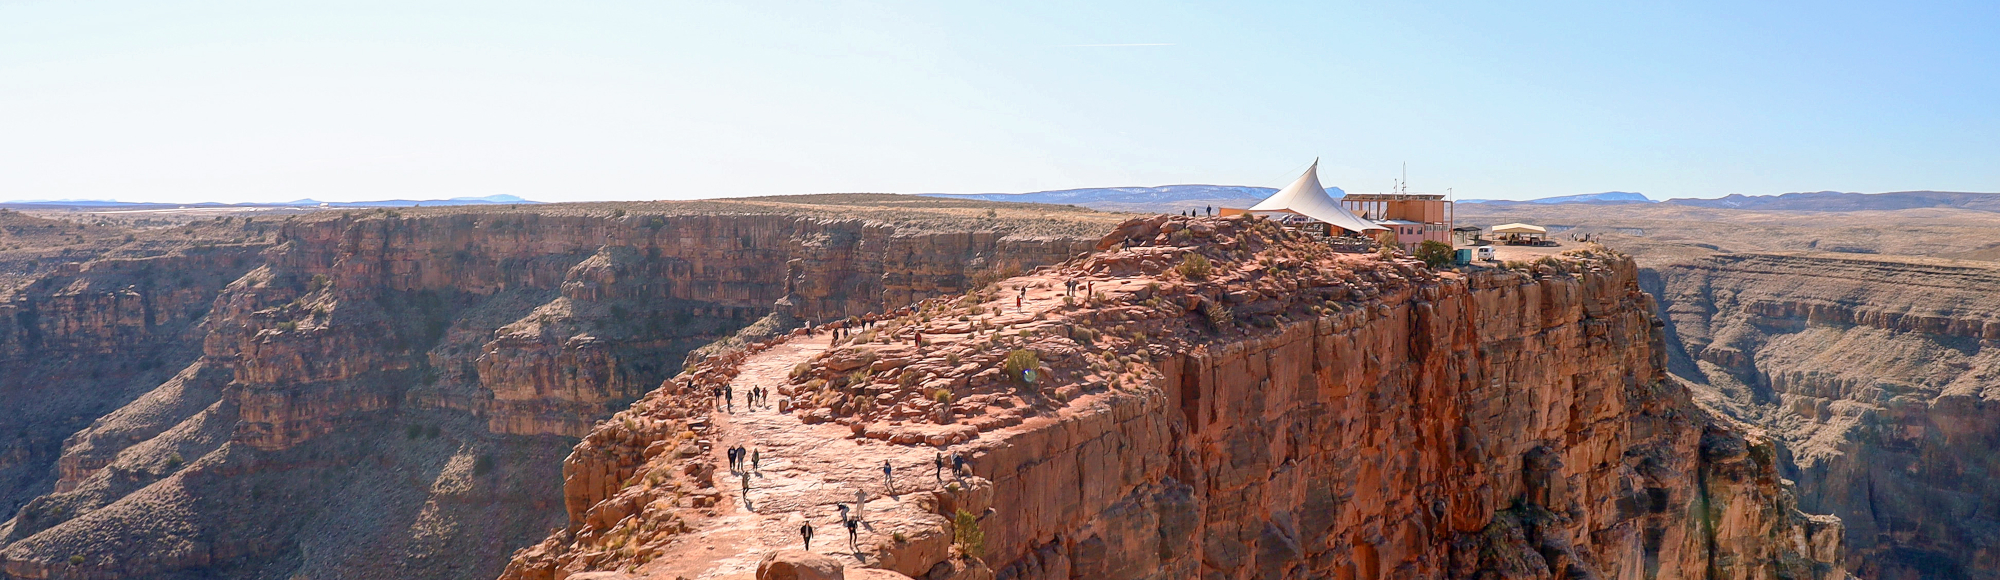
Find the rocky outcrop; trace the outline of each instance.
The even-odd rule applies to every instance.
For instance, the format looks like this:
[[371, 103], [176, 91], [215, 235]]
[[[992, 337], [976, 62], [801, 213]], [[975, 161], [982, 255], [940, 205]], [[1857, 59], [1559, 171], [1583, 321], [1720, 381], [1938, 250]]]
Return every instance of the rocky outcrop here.
[[[1522, 272], [1493, 269], [1435, 273], [1413, 262], [1340, 254], [1263, 221], [1160, 218], [1126, 223], [1098, 245], [1108, 251], [954, 298], [921, 302], [863, 327], [851, 324], [824, 351], [774, 349], [743, 364], [790, 371], [779, 406], [800, 433], [831, 433], [888, 447], [871, 456], [850, 456], [855, 444], [788, 444], [780, 460], [832, 474], [930, 457], [921, 445], [971, 457], [970, 474], [938, 491], [899, 501], [877, 524], [898, 529], [897, 537], [872, 540], [848, 569], [866, 565], [924, 578], [970, 577], [976, 567], [1000, 578], [1693, 578], [1842, 578], [1840, 520], [1801, 513], [1777, 473], [1775, 446], [1695, 407], [1686, 388], [1666, 380], [1665, 337], [1629, 258], [1587, 251]], [[619, 445], [580, 445], [567, 464], [605, 475], [567, 491], [572, 526], [515, 559], [506, 578], [544, 578], [607, 568], [694, 574], [704, 560], [756, 558], [716, 531], [735, 518], [717, 494], [659, 493], [654, 474], [691, 476], [697, 487], [724, 469], [697, 447], [664, 463], [650, 449], [709, 439], [701, 428], [633, 437], [632, 424], [669, 424], [706, 413], [700, 393], [733, 379], [719, 367], [676, 379], [681, 404], [642, 405], [597, 430]], [[814, 515], [774, 513], [757, 511], [771, 526]], [[957, 538], [950, 557], [927, 538]], [[774, 491], [766, 505], [791, 506], [799, 501]], [[984, 495], [974, 503], [954, 499], [973, 489]], [[700, 422], [752, 420], [711, 414]]]
[[2000, 351], [1991, 347], [2000, 329], [2000, 302], [1991, 291], [2000, 281], [2000, 271], [1979, 263], [1901, 258], [1763, 254], [1727, 255], [1657, 268], [1657, 285], [1683, 365], [1675, 373], [1705, 395], [1708, 403], [1746, 421], [1770, 426], [1786, 476], [1798, 481], [1799, 502], [1810, 511], [1831, 512], [1847, 523], [1850, 541], [1846, 565], [1862, 577], [1992, 578], [2000, 563], [1994, 542], [1994, 516], [1984, 507], [2000, 501], [1987, 476], [2000, 468], [1991, 458], [2000, 392]]
[[1088, 244], [1084, 238], [1012, 236], [1008, 220], [935, 219], [924, 228], [743, 203], [744, 212], [680, 211], [657, 212], [534, 213], [466, 210], [316, 214], [284, 223], [275, 246], [189, 253], [178, 266], [148, 269], [158, 280], [191, 277], [186, 291], [154, 291], [144, 284], [111, 285], [120, 263], [95, 261], [39, 283], [0, 328], [0, 355], [27, 356], [40, 351], [118, 353], [148, 335], [182, 353], [117, 395], [92, 398], [104, 407], [81, 417], [58, 458], [52, 443], [15, 464], [61, 477], [54, 486], [21, 485], [31, 498], [0, 530], [0, 575], [11, 577], [117, 578], [185, 573], [245, 577], [490, 577], [502, 562], [490, 556], [527, 544], [566, 519], [561, 502], [528, 492], [559, 476], [559, 457], [595, 424], [677, 374], [686, 353], [765, 317], [782, 298], [806, 320], [865, 312], [961, 289], [977, 272], [1059, 261]]

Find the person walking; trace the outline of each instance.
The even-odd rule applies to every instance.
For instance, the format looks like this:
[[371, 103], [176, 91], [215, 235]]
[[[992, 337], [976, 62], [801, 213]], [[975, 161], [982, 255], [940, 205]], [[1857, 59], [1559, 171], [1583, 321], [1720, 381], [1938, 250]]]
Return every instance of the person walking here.
[[890, 462], [885, 459], [881, 469], [884, 475], [885, 481], [885, 487], [892, 496], [895, 492], [893, 474], [893, 468]]
[[760, 463], [761, 461], [761, 455], [760, 450], [752, 450], [751, 455], [751, 462], [752, 470], [761, 473]]
[[805, 551], [810, 551], [810, 546], [814, 533], [813, 528], [809, 520], [801, 525], [800, 529]]
[[855, 557], [859, 560], [861, 556], [858, 549], [858, 531], [861, 520], [858, 518], [847, 519], [844, 523], [849, 535], [851, 550]]
[[936, 481], [942, 486], [944, 483], [942, 480], [942, 473], [945, 466], [945, 460], [941, 451], [936, 453], [934, 461]]

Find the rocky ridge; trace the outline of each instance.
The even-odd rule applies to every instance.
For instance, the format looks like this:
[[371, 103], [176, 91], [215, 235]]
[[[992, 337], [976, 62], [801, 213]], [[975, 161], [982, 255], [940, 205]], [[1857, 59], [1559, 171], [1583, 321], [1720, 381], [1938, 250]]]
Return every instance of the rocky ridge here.
[[[321, 213], [284, 221], [275, 245], [188, 252], [166, 278], [190, 277], [184, 291], [138, 285], [137, 298], [106, 281], [83, 287], [51, 277], [21, 294], [36, 326], [0, 328], [4, 345], [26, 353], [60, 339], [124, 352], [149, 335], [171, 354], [127, 381], [126, 391], [87, 389], [70, 393], [77, 431], [57, 452], [9, 452], [10, 467], [33, 476], [10, 491], [31, 498], [0, 527], [0, 575], [25, 578], [228, 577], [492, 577], [502, 563], [486, 556], [531, 543], [565, 520], [562, 504], [534, 491], [559, 477], [560, 457], [597, 422], [676, 375], [686, 354], [768, 316], [776, 302], [792, 320], [844, 316], [954, 291], [976, 275], [1065, 259], [1087, 248], [1091, 238], [1016, 235], [1013, 217], [981, 218], [966, 204], [858, 220], [805, 201], [643, 205], [654, 211], [493, 208]], [[105, 276], [123, 266], [100, 259], [64, 275]], [[16, 386], [0, 396], [30, 400], [34, 393]], [[85, 297], [103, 304], [63, 307]]]
[[[798, 522], [821, 522], [849, 490], [889, 494], [864, 505], [876, 526], [850, 549], [816, 548], [854, 570], [877, 569], [923, 578], [1842, 577], [1840, 520], [1798, 511], [1769, 442], [1695, 406], [1686, 389], [1666, 380], [1665, 337], [1630, 259], [1601, 250], [1572, 253], [1520, 270], [1431, 271], [1412, 261], [1338, 254], [1264, 221], [1159, 217], [1128, 222], [1099, 243], [1100, 253], [954, 296], [922, 301], [886, 317], [837, 323], [841, 338], [797, 336], [686, 375], [604, 425], [565, 462], [570, 526], [513, 560], [505, 578], [560, 578], [592, 571], [660, 578], [756, 575], [749, 563], [797, 548]], [[764, 412], [716, 414], [712, 388], [772, 386], [785, 398]], [[769, 447], [778, 472], [765, 489], [760, 470], [731, 470], [712, 450], [725, 444]], [[972, 458], [969, 474], [925, 476], [933, 448]], [[872, 491], [865, 475], [880, 460], [898, 473]]]

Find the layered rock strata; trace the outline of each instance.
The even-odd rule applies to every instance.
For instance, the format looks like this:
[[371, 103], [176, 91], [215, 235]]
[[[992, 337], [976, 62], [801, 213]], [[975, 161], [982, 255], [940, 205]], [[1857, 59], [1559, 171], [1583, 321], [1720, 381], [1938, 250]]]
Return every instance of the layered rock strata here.
[[1706, 396], [1705, 402], [1747, 421], [1767, 425], [1779, 443], [1786, 475], [1797, 480], [1801, 505], [1840, 516], [1849, 528], [1848, 567], [1865, 578], [1996, 578], [1999, 569], [2000, 493], [1991, 483], [2000, 469], [1991, 451], [2000, 429], [2000, 350], [1992, 347], [2000, 337], [2000, 270], [1982, 263], [1900, 258], [1790, 254], [1737, 254], [1656, 268], [1657, 288], [1675, 340], [1676, 374]]
[[[285, 223], [274, 247], [228, 255], [232, 271], [182, 268], [221, 277], [186, 293], [58, 292], [0, 331], [0, 346], [11, 348], [118, 349], [141, 333], [187, 328], [168, 343], [183, 353], [124, 395], [91, 399], [110, 406], [83, 416], [58, 459], [31, 455], [17, 465], [61, 475], [53, 486], [22, 485], [36, 495], [0, 526], [0, 576], [27, 578], [106, 578], [215, 575], [233, 577], [491, 577], [503, 562], [491, 557], [528, 543], [564, 521], [562, 503], [532, 492], [558, 476], [559, 458], [592, 425], [677, 374], [685, 354], [767, 316], [776, 302], [806, 321], [876, 310], [961, 289], [975, 274], [1060, 261], [1088, 249], [1089, 238], [1011, 236], [1007, 220], [963, 220], [916, 231], [875, 221], [769, 209], [733, 215], [624, 212], [590, 214], [449, 211], [314, 215]], [[72, 275], [118, 267], [93, 261]]]
[[[1163, 217], [1128, 223], [1099, 243], [1104, 252], [955, 298], [924, 301], [864, 327], [849, 324], [838, 341], [800, 337], [730, 362], [763, 374], [703, 368], [607, 424], [566, 462], [571, 525], [512, 562], [505, 578], [560, 578], [597, 569], [661, 578], [741, 573], [767, 553], [798, 548], [797, 522], [824, 524], [838, 493], [891, 494], [866, 505], [875, 527], [852, 552], [842, 541], [816, 551], [844, 558], [848, 569], [876, 568], [923, 578], [1842, 578], [1840, 520], [1796, 510], [1771, 444], [1703, 411], [1666, 374], [1664, 336], [1630, 259], [1603, 251], [1574, 253], [1524, 272], [1488, 269], [1436, 273], [1410, 261], [1340, 254], [1268, 223], [1250, 219], [1194, 220]], [[768, 414], [714, 414], [702, 396], [718, 385], [770, 386], [785, 397]], [[768, 490], [705, 450], [724, 445], [769, 445], [767, 459], [783, 466]], [[948, 453], [972, 459], [960, 476], [931, 475], [930, 455]], [[853, 475], [887, 465], [879, 489]]]

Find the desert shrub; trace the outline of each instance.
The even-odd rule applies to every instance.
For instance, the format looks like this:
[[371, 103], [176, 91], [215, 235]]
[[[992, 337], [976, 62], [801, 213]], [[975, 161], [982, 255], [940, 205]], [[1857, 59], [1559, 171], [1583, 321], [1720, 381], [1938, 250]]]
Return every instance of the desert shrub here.
[[1213, 267], [1211, 261], [1201, 254], [1191, 254], [1175, 267], [1175, 271], [1185, 278], [1192, 280], [1205, 280], [1212, 273]]
[[285, 332], [289, 332], [296, 331], [298, 327], [298, 323], [295, 321], [282, 321], [277, 326], [278, 329]]
[[1028, 370], [1040, 367], [1039, 357], [1035, 352], [1024, 349], [1015, 349], [1009, 353], [1003, 363], [1002, 372], [1009, 378], [1018, 382], [1025, 382], [1024, 373]]
[[474, 475], [483, 475], [491, 471], [494, 465], [494, 459], [489, 455], [480, 455], [475, 460], [473, 467], [473, 471]]
[[1415, 257], [1422, 261], [1430, 267], [1435, 268], [1445, 266], [1453, 261], [1453, 248], [1448, 244], [1432, 240], [1425, 240], [1417, 248]]
[[611, 215], [614, 218], [621, 218], [625, 216], [627, 212], [622, 208], [620, 209], [614, 209]]
[[962, 554], [975, 559], [983, 557], [983, 547], [984, 535], [977, 516], [960, 508], [953, 516], [953, 528], [954, 544]]
[[307, 284], [307, 292], [315, 292], [332, 286], [331, 278], [324, 274], [314, 274]]
[[1531, 266], [1528, 262], [1516, 260], [1508, 260], [1503, 263], [1503, 267], [1513, 270], [1523, 270], [1527, 269]]
[[933, 395], [933, 400], [938, 403], [948, 405], [954, 400], [953, 392], [948, 389], [938, 389]]
[[811, 370], [811, 366], [809, 362], [801, 362], [794, 366], [789, 375], [790, 378], [796, 380], [806, 375]]
[[953, 367], [960, 365], [960, 355], [956, 352], [951, 352], [946, 355], [946, 362]]
[[1215, 302], [1209, 302], [1203, 309], [1203, 313], [1210, 324], [1217, 330], [1221, 330], [1232, 326], [1234, 321], [1233, 312], [1229, 309]]

